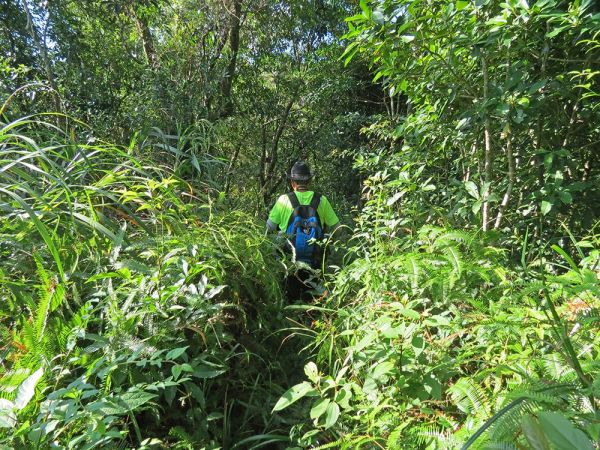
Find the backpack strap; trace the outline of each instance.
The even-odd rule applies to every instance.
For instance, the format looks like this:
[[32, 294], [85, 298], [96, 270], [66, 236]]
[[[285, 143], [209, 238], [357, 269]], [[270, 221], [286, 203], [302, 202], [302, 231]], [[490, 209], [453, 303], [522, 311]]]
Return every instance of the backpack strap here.
[[289, 199], [292, 206], [293, 211], [294, 210], [300, 206], [300, 204], [295, 192], [291, 192], [287, 194], [288, 198]]
[[316, 212], [320, 203], [321, 197], [322, 196], [318, 193], [316, 191], [313, 195], [310, 205], [315, 211]]
[[324, 225], [321, 222], [320, 215], [319, 217], [318, 209], [321, 199], [321, 194], [314, 192], [310, 205], [314, 210], [315, 212], [315, 216], [317, 219], [320, 228]]

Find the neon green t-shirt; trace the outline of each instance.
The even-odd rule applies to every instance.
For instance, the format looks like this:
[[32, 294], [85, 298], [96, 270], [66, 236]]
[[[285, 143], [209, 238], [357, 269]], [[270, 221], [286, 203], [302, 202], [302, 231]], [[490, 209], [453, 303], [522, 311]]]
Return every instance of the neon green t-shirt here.
[[[288, 222], [293, 212], [293, 208], [287, 194], [279, 197], [269, 215], [269, 221], [278, 226], [281, 231], [286, 231]], [[339, 220], [327, 198], [322, 194], [317, 211], [322, 226], [332, 227], [337, 224]], [[314, 191], [296, 191], [295, 193], [301, 205], [309, 205], [314, 194]]]

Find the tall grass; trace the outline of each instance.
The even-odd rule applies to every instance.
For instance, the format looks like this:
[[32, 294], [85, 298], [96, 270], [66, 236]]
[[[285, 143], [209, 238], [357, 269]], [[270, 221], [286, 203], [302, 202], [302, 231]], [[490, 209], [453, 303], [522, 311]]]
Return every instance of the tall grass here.
[[[177, 448], [226, 448], [247, 438], [257, 446], [263, 441], [288, 439], [270, 431], [277, 427], [264, 413], [272, 385], [286, 373], [278, 360], [269, 360], [280, 343], [271, 335], [281, 317], [280, 264], [272, 257], [273, 247], [263, 236], [262, 227], [241, 213], [216, 211], [211, 205], [210, 187], [198, 178], [192, 186], [148, 157], [140, 158], [135, 141], [128, 149], [75, 137], [83, 125], [67, 130], [58, 129], [46, 115], [21, 118], [0, 127], [0, 291], [3, 301], [0, 307], [0, 409], [10, 420], [0, 422], [0, 443], [26, 448], [45, 448], [51, 441], [67, 448], [119, 447], [161, 445]], [[26, 404], [18, 403], [20, 392], [31, 393]]]

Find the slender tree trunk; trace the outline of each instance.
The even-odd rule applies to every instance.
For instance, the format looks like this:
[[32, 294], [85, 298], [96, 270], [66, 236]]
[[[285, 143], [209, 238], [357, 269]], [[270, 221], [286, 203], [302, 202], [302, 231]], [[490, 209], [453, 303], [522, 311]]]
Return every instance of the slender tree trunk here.
[[[541, 187], [544, 183], [545, 172], [544, 163], [544, 157], [539, 150], [542, 148], [543, 126], [543, 122], [541, 112], [537, 119], [536, 132], [534, 144], [537, 155], [536, 159], [538, 176], [538, 183]], [[540, 72], [541, 79], [545, 79], [547, 61], [549, 52], [549, 44], [547, 39], [545, 39], [542, 51], [542, 58]], [[550, 24], [548, 22], [546, 29], [548, 33], [550, 29]]]
[[515, 178], [515, 170], [516, 166], [512, 146], [512, 139], [510, 123], [509, 121], [507, 128], [506, 137], [507, 141], [506, 148], [506, 152], [508, 168], [508, 185], [502, 200], [495, 222], [494, 229], [499, 229], [503, 217], [510, 199], [511, 194], [514, 186]]
[[[487, 232], [490, 213], [489, 209], [490, 205], [488, 200], [490, 193], [492, 174], [492, 158], [491, 135], [491, 124], [488, 112], [486, 112], [484, 123], [484, 187], [482, 194], [482, 198], [483, 202], [482, 207], [482, 230]], [[483, 84], [483, 100], [485, 106], [489, 98], [489, 76], [486, 57], [486, 53], [482, 53], [482, 60]]]
[[240, 42], [240, 36], [241, 20], [242, 0], [233, 0], [233, 11], [230, 11], [230, 23], [229, 42], [231, 53], [226, 74], [222, 81], [221, 90], [223, 98], [223, 108], [221, 112], [222, 117], [228, 116], [232, 114], [234, 109], [233, 100], [231, 94], [232, 87], [235, 74]]
[[238, 144], [235, 149], [226, 173], [226, 177], [224, 189], [225, 196], [227, 196], [229, 193], [231, 185], [231, 180], [235, 166], [241, 150], [242, 145]]
[[279, 143], [289, 117], [293, 105], [296, 99], [296, 95], [294, 95], [288, 102], [276, 130], [275, 134], [272, 139], [269, 154], [269, 161], [265, 169], [264, 182], [262, 191], [264, 197], [265, 205], [268, 200], [269, 193], [267, 189], [267, 184], [272, 181], [278, 158], [278, 153]]
[[150, 29], [146, 20], [140, 17], [135, 10], [133, 4], [130, 7], [130, 14], [134, 21], [142, 42], [143, 47], [146, 60], [150, 67], [155, 68], [158, 66], [159, 62], [154, 46], [153, 40]]

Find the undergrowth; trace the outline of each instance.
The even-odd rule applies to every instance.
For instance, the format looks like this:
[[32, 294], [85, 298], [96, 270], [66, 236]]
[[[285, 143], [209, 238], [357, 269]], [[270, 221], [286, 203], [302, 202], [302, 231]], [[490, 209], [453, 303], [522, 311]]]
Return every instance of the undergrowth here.
[[274, 332], [282, 321], [281, 263], [272, 257], [274, 249], [255, 220], [241, 213], [219, 211], [208, 185], [191, 185], [137, 155], [135, 142], [127, 149], [104, 143], [83, 143], [54, 127], [53, 117], [35, 116], [4, 124], [0, 130], [0, 236], [0, 334], [0, 375], [1, 445], [17, 448], [160, 448], [227, 448], [248, 438], [263, 435], [253, 443], [287, 438], [272, 432], [279, 426], [263, 407], [271, 401], [276, 383], [286, 383], [286, 358], [272, 358], [281, 344]]

